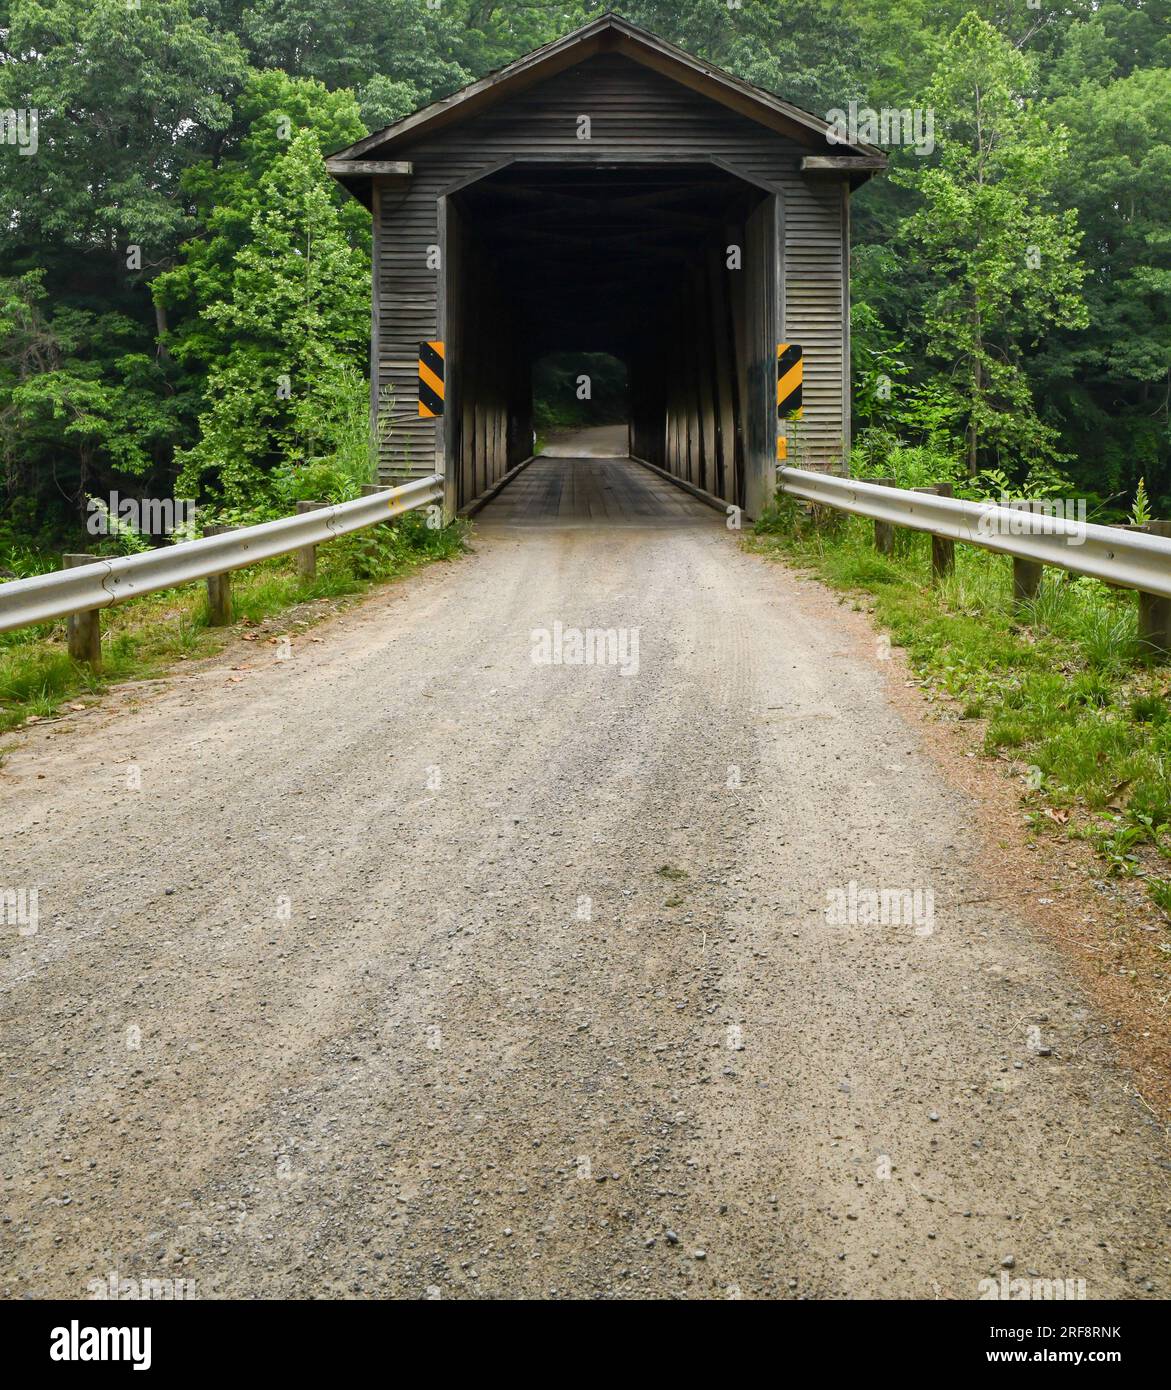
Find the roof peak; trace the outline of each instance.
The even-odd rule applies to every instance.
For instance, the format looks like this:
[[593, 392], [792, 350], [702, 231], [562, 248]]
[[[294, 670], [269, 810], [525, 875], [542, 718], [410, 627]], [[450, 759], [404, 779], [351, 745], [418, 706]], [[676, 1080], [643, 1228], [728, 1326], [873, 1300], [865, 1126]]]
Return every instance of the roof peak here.
[[822, 119], [689, 53], [609, 9], [578, 28], [522, 56], [444, 98], [438, 100], [337, 152], [332, 159], [362, 159], [376, 149], [427, 134], [468, 118], [512, 94], [601, 53], [616, 53], [652, 69], [775, 131], [792, 136], [813, 149], [880, 156], [882, 151], [860, 143], [850, 148], [825, 138], [833, 128]]

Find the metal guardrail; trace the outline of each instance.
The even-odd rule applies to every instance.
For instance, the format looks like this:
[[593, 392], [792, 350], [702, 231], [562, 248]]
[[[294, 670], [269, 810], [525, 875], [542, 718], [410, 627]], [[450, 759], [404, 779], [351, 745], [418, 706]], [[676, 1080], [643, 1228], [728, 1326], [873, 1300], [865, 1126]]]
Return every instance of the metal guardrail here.
[[874, 520], [978, 546], [1022, 560], [1052, 565], [1163, 599], [1171, 599], [1171, 540], [1134, 530], [1083, 522], [992, 503], [976, 502], [793, 468], [778, 469], [779, 486], [788, 495]]
[[111, 606], [139, 596], [221, 574], [331, 540], [390, 519], [402, 513], [443, 498], [443, 480], [436, 474], [404, 485], [312, 511], [124, 557], [98, 558], [91, 564], [0, 584], [0, 632]]

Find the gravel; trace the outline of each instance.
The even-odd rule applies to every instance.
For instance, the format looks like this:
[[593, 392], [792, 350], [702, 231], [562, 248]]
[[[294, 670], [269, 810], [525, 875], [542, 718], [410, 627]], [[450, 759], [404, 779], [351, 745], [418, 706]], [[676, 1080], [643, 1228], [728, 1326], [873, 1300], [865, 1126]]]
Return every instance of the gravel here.
[[[1167, 1296], [1166, 1153], [1070, 975], [988, 884], [972, 819], [887, 694], [881, 663], [818, 587], [741, 552], [719, 519], [682, 530], [487, 531], [469, 559], [420, 573], [294, 641], [292, 660], [231, 653], [94, 711], [24, 733], [0, 775], [4, 885], [39, 888], [39, 931], [3, 941], [0, 1065], [0, 1290], [6, 1296], [83, 1296], [90, 1278], [184, 1278], [204, 1297], [793, 1297], [971, 1297], [1015, 1257], [1045, 1278], [1085, 1278], [1089, 1298]], [[639, 670], [532, 664], [532, 629], [639, 627]], [[828, 901], [858, 887], [933, 891], [934, 928], [827, 917]], [[1044, 1065], [1028, 1065], [1028, 1026], [1046, 1015]]]

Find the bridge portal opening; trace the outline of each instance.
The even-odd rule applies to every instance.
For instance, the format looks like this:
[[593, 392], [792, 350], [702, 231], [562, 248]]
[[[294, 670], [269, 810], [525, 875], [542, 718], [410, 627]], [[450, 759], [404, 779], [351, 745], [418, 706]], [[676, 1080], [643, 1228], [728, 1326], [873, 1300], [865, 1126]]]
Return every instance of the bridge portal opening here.
[[[445, 318], [449, 384], [444, 436], [452, 503], [464, 508], [532, 454], [534, 433], [547, 425], [569, 382], [588, 375], [595, 406], [628, 422], [629, 452], [718, 497], [744, 506], [746, 478], [763, 451], [768, 459], [768, 380], [775, 318], [775, 259], [778, 218], [775, 195], [713, 163], [611, 164], [582, 162], [511, 163], [448, 194], [445, 200]], [[615, 364], [624, 369], [621, 407]], [[597, 380], [587, 364], [603, 367]]]
[[[562, 350], [545, 354], [534, 363], [532, 373], [533, 427], [537, 442], [554, 441], [565, 433], [606, 428], [610, 436], [619, 425], [625, 441], [628, 423], [628, 371], [622, 360], [607, 352]], [[622, 454], [629, 452], [624, 444]]]

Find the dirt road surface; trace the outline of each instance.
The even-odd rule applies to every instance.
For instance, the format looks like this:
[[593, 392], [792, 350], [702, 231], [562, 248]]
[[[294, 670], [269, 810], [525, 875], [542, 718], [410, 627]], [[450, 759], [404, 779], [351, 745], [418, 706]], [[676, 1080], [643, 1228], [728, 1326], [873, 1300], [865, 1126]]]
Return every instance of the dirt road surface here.
[[[22, 735], [0, 774], [1, 885], [38, 889], [36, 933], [5, 928], [0, 994], [0, 1293], [75, 1296], [107, 1276], [193, 1280], [197, 1296], [976, 1298], [999, 1278], [1084, 1280], [1087, 1297], [1168, 1297], [1167, 1152], [1061, 960], [1026, 927], [984, 871], [970, 808], [944, 780], [887, 691], [883, 662], [810, 583], [742, 552], [718, 515], [694, 503], [656, 522], [658, 478], [616, 462], [618, 492], [643, 496], [642, 511], [589, 526], [556, 510], [538, 527], [488, 507], [469, 558], [422, 572], [297, 640], [287, 662], [266, 646], [238, 673], [222, 659], [174, 676], [130, 708], [106, 708]], [[615, 665], [571, 664], [574, 629], [615, 629]], [[535, 463], [521, 478], [547, 499], [560, 461]], [[893, 891], [886, 923], [866, 921], [866, 892]]]

